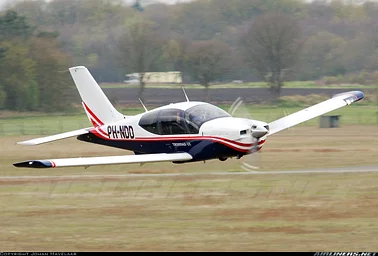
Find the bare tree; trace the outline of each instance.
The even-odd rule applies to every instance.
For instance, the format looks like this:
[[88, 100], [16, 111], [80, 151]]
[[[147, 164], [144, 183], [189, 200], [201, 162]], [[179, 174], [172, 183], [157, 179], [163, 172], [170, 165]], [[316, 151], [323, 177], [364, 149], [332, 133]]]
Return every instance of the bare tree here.
[[229, 46], [221, 42], [213, 40], [206, 40], [204, 41], [196, 41], [190, 44], [187, 50], [185, 60], [186, 71], [196, 80], [202, 85], [205, 86], [207, 100], [209, 100], [209, 86], [212, 81], [222, 78], [227, 72], [230, 68], [229, 61], [231, 53]]
[[128, 25], [126, 33], [121, 38], [119, 48], [121, 53], [119, 57], [124, 68], [130, 72], [139, 73], [140, 88], [139, 92], [139, 96], [142, 100], [145, 86], [145, 72], [152, 71], [151, 69], [156, 65], [156, 63], [163, 54], [163, 46], [164, 40], [160, 37], [158, 32], [154, 28], [154, 24], [144, 20], [138, 20]]
[[270, 86], [275, 97], [278, 97], [288, 71], [291, 71], [296, 63], [298, 57], [301, 44], [300, 40], [301, 30], [296, 20], [291, 17], [279, 12], [274, 12], [265, 14], [257, 18], [251, 25], [246, 33], [242, 36], [241, 41], [244, 54], [247, 63], [249, 63], [251, 68], [257, 71], [260, 75]]

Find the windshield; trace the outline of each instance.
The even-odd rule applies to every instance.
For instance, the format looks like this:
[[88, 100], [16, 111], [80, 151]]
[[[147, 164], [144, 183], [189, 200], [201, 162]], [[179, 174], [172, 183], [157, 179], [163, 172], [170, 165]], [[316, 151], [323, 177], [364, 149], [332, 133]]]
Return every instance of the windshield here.
[[232, 116], [225, 111], [213, 105], [209, 104], [201, 104], [188, 109], [185, 113], [185, 118], [187, 122], [191, 124], [196, 126], [198, 130], [202, 124], [210, 120], [223, 117], [228, 117]]

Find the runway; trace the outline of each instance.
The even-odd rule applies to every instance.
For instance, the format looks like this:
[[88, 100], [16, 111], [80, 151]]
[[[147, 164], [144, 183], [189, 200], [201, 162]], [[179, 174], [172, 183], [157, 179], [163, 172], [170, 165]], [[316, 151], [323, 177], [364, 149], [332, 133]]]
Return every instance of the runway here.
[[139, 177], [143, 178], [150, 177], [170, 177], [191, 176], [189, 177], [198, 176], [226, 176], [249, 175], [287, 175], [298, 174], [302, 175], [307, 174], [329, 174], [352, 173], [367, 173], [378, 172], [378, 166], [357, 166], [355, 167], [349, 167], [322, 169], [312, 169], [292, 170], [270, 171], [257, 171], [235, 172], [225, 172], [191, 173], [172, 173], [150, 174], [133, 174], [129, 173], [121, 174], [99, 174], [77, 175], [65, 175], [23, 176], [0, 176], [0, 181], [25, 180], [37, 180], [46, 179], [50, 180], [69, 179], [78, 179], [109, 178], [116, 178]]

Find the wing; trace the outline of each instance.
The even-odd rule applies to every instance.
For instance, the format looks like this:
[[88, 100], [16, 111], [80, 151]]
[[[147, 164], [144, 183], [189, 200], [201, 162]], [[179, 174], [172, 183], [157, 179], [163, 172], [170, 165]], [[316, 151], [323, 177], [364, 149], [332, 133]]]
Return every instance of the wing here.
[[351, 104], [360, 100], [364, 98], [364, 93], [360, 91], [352, 91], [338, 94], [334, 96], [330, 99], [297, 112], [277, 120], [269, 123], [269, 135], [271, 135], [288, 128], [316, 117], [326, 113]]
[[63, 139], [67, 138], [84, 134], [89, 133], [90, 129], [94, 128], [92, 127], [88, 127], [90, 128], [85, 128], [77, 130], [59, 134], [49, 136], [20, 142], [17, 142], [17, 144], [24, 145], [28, 145], [28, 146], [32, 145], [36, 145], [45, 143], [49, 142]]
[[157, 154], [132, 155], [114, 156], [93, 157], [73, 158], [52, 159], [40, 160], [34, 160], [16, 163], [13, 165], [17, 167], [36, 168], [47, 168], [62, 167], [85, 166], [103, 165], [120, 164], [145, 163], [160, 162], [180, 162], [192, 160], [192, 156], [187, 153], [161, 153]]

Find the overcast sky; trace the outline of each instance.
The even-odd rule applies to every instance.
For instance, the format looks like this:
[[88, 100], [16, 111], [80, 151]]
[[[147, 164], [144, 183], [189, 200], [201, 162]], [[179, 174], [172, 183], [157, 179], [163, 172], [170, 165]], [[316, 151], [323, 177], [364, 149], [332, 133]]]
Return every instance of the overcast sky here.
[[[194, 0], [140, 0], [142, 5], [145, 4], [157, 2], [165, 3], [170, 4], [193, 1]], [[350, 2], [361, 3], [369, 1], [374, 2], [378, 2], [378, 0], [345, 0], [346, 2]], [[3, 7], [6, 2], [13, 2], [16, 0], [0, 0], [0, 9]], [[134, 0], [123, 0], [127, 3], [133, 3], [136, 1]], [[308, 2], [314, 1], [312, 0], [302, 0]]]
[[[188, 2], [193, 0], [140, 0], [140, 1], [143, 6], [143, 3], [150, 3], [159, 2], [163, 3], [172, 4], [180, 2]], [[12, 2], [15, 0], [0, 0], [0, 10], [3, 7], [6, 2]], [[123, 0], [127, 3], [133, 3], [136, 1], [134, 0]]]
[[2, 8], [6, 0], [0, 0], [0, 10]]

